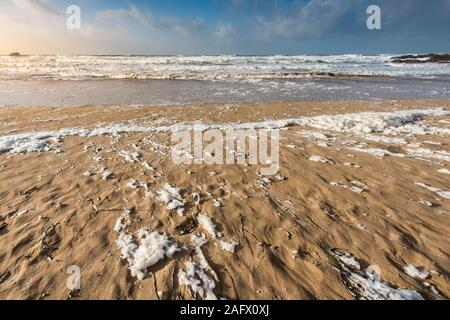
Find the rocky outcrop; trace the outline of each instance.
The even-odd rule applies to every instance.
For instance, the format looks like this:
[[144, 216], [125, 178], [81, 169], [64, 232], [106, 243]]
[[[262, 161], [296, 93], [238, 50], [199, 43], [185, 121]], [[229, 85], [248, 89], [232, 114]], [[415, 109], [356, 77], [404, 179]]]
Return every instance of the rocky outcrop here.
[[392, 58], [392, 62], [395, 63], [407, 63], [411, 64], [428, 63], [450, 63], [450, 54], [426, 54], [424, 55], [406, 55], [395, 57]]

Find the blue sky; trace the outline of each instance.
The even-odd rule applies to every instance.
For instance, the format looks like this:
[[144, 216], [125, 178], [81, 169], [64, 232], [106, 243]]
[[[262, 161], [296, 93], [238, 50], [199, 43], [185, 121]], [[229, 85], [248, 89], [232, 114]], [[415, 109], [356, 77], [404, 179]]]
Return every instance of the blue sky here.
[[[92, 54], [308, 54], [361, 53], [450, 52], [450, 0], [219, 0], [20, 0], [2, 0], [0, 4], [0, 36], [2, 40], [1, 53], [16, 51], [27, 53]], [[382, 30], [371, 31], [366, 28], [367, 7], [372, 4], [380, 5], [382, 12]], [[77, 4], [81, 9], [82, 26], [80, 30], [67, 30], [65, 10], [70, 4]]]

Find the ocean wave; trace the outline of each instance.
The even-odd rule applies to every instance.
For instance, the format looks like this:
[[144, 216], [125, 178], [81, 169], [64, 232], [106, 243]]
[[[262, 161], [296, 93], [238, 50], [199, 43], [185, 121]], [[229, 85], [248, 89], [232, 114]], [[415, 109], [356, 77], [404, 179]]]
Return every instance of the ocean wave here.
[[435, 64], [405, 65], [395, 64], [391, 62], [392, 55], [377, 55], [373, 56], [353, 55], [313, 56], [308, 54], [299, 56], [24, 56], [18, 57], [0, 56], [0, 80], [31, 80], [35, 79], [56, 80], [128, 79], [147, 80], [181, 80], [240, 81], [264, 79], [290, 79], [310, 77], [348, 77], [359, 76], [363, 77], [378, 76], [430, 78], [437, 76], [450, 75], [450, 65]]

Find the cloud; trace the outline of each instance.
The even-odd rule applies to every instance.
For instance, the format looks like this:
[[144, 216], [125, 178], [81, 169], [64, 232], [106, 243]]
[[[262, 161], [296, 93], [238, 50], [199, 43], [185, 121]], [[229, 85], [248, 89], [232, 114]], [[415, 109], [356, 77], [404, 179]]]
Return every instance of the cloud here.
[[48, 2], [49, 1], [39, 0], [13, 0], [14, 3], [17, 8], [22, 10], [26, 10], [30, 13], [37, 15], [41, 15], [43, 14], [45, 15], [58, 16], [62, 14], [59, 12], [51, 6]]
[[222, 39], [226, 37], [232, 33], [234, 32], [232, 25], [229, 23], [225, 23], [227, 24], [221, 24], [216, 27], [214, 31], [214, 34], [217, 38]]
[[[448, 39], [450, 24], [448, 17], [450, 10], [450, 0], [434, 0], [430, 2], [419, 0], [222, 0], [212, 0], [207, 10], [196, 10], [204, 4], [182, 3], [183, 10], [162, 9], [158, 5], [150, 6], [147, 2], [135, 0], [114, 1], [114, 8], [110, 1], [74, 0], [82, 8], [82, 27], [80, 31], [69, 32], [65, 27], [65, 8], [72, 0], [13, 0], [0, 2], [0, 37], [3, 41], [1, 50], [18, 50], [49, 53], [53, 52], [70, 53], [106, 53], [191, 54], [216, 54], [220, 53], [243, 54], [269, 54], [363, 52], [443, 51], [450, 50]], [[382, 10], [382, 31], [370, 31], [366, 28], [367, 8], [371, 4], [379, 4]]]
[[113, 21], [114, 23], [125, 24], [131, 19], [138, 23], [142, 26], [146, 28], [154, 28], [154, 22], [152, 18], [151, 12], [147, 10], [139, 9], [136, 6], [132, 5], [129, 8], [109, 9], [99, 11], [96, 13], [96, 17], [100, 22], [107, 23]]

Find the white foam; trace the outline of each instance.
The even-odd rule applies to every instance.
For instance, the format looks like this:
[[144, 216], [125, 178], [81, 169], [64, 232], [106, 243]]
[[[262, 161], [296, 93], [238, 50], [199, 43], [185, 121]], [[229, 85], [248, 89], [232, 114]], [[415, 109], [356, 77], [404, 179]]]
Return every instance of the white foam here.
[[217, 239], [220, 235], [217, 231], [216, 229], [216, 225], [215, 225], [210, 217], [205, 214], [199, 214], [197, 218], [198, 221], [200, 225], [206, 232], [210, 234], [210, 235], [213, 239]]
[[353, 255], [347, 252], [343, 251], [338, 251], [340, 252], [335, 252], [334, 255], [337, 259], [345, 265], [356, 269], [360, 269], [360, 263], [357, 261], [356, 260]]
[[396, 288], [381, 279], [380, 274], [380, 269], [376, 266], [369, 266], [366, 270], [362, 270], [360, 265], [354, 258], [352, 254], [341, 250], [334, 250], [330, 252], [340, 263], [342, 275], [345, 279], [345, 283], [352, 294], [362, 299], [373, 300], [423, 300], [423, 298], [418, 292], [411, 290]]
[[46, 140], [53, 136], [53, 132], [37, 132], [35, 133], [26, 133], [13, 135], [9, 135], [0, 137], [0, 153], [9, 152], [15, 154], [20, 153], [37, 152], [50, 150], [49, 146]]
[[203, 253], [201, 249], [202, 246], [207, 243], [207, 238], [203, 235], [199, 236], [193, 235], [191, 237], [191, 241], [194, 245], [194, 249], [199, 263], [203, 269], [208, 271], [213, 276], [216, 281], [218, 281], [218, 277], [216, 273], [212, 268]]
[[411, 157], [418, 158], [434, 159], [443, 161], [450, 162], [450, 153], [446, 151], [442, 150], [432, 150], [425, 148], [406, 148], [403, 150], [407, 151], [407, 155]]
[[178, 276], [179, 284], [182, 285], [189, 286], [193, 292], [199, 295], [203, 298], [207, 300], [217, 300], [217, 296], [215, 295], [213, 290], [216, 288], [216, 284], [214, 280], [207, 274], [200, 264], [193, 261], [188, 261], [185, 265], [185, 271], [180, 269]]
[[101, 176], [103, 180], [106, 180], [110, 178], [111, 176], [112, 178], [113, 173], [108, 169], [104, 167], [103, 167], [101, 168], [100, 168], [99, 172], [98, 172]]
[[140, 160], [141, 154], [140, 156], [139, 152], [129, 152], [122, 150], [120, 153], [120, 154], [125, 160], [125, 161], [133, 163], [141, 161]]
[[[360, 194], [364, 192], [366, 190], [362, 187], [358, 186], [360, 184], [354, 185], [349, 185], [343, 184], [336, 182], [330, 182], [330, 185], [335, 186], [341, 187], [349, 190], [355, 193]], [[354, 184], [356, 183], [351, 182]]]
[[429, 276], [429, 272], [425, 270], [420, 270], [418, 269], [414, 266], [410, 264], [411, 265], [406, 266], [403, 268], [406, 274], [414, 278], [418, 278], [424, 280], [428, 278]]
[[148, 193], [148, 184], [145, 182], [141, 182], [134, 179], [129, 179], [127, 183], [127, 187], [133, 189], [144, 188]]
[[89, 177], [93, 175], [92, 174], [89, 170], [83, 173], [84, 178], [85, 177]]
[[450, 193], [449, 191], [445, 191], [439, 188], [437, 188], [427, 185], [423, 183], [416, 183], [416, 185], [417, 185], [428, 190], [433, 192], [440, 196], [441, 197], [450, 200]]
[[160, 201], [161, 201], [167, 204], [167, 209], [170, 210], [174, 210], [176, 209], [178, 214], [181, 215], [184, 213], [184, 209], [185, 203], [180, 193], [181, 189], [174, 187], [169, 184], [165, 184], [164, 188], [162, 190], [158, 191]]
[[389, 63], [392, 55], [363, 55], [346, 54], [342, 55], [307, 55], [285, 56], [281, 55], [263, 56], [241, 56], [231, 55], [209, 56], [126, 56], [75, 56], [71, 55], [41, 56], [25, 56], [18, 59], [14, 57], [0, 56], [0, 79], [47, 79], [83, 80], [95, 78], [112, 79], [170, 79], [191, 80], [245, 81], [254, 83], [261, 79], [277, 79], [284, 78], [289, 79], [300, 77], [312, 76], [316, 73], [323, 73], [330, 72], [340, 74], [427, 77], [438, 75], [449, 75], [450, 67], [446, 64], [431, 63], [421, 64], [401, 64]]
[[335, 163], [331, 160], [321, 156], [316, 155], [312, 155], [309, 159], [310, 161], [319, 162], [325, 164], [333, 164]]
[[362, 137], [366, 140], [380, 143], [395, 144], [399, 144], [403, 145], [407, 144], [407, 141], [406, 140], [402, 138], [392, 137], [383, 136], [370, 134], [366, 134]]
[[230, 241], [228, 242], [221, 239], [222, 235], [216, 230], [216, 226], [210, 217], [205, 214], [199, 214], [197, 218], [198, 221], [200, 226], [220, 245], [222, 249], [227, 251], [231, 253], [234, 253], [235, 249], [239, 244], [238, 242], [234, 241]]
[[181, 251], [181, 249], [176, 242], [172, 241], [167, 235], [145, 229], [141, 229], [138, 233], [138, 237], [139, 245], [134, 241], [133, 237], [122, 232], [116, 242], [121, 251], [122, 258], [127, 260], [129, 264], [129, 268], [132, 276], [136, 277], [141, 280], [148, 275], [147, 269], [165, 258], [170, 258], [177, 252]]
[[239, 244], [238, 242], [234, 241], [227, 242], [223, 240], [219, 239], [218, 242], [222, 249], [234, 254], [236, 246], [240, 245]]
[[386, 150], [378, 148], [368, 148], [356, 147], [352, 147], [347, 149], [357, 152], [364, 153], [374, 156], [378, 158], [383, 158], [389, 155], [390, 156], [403, 156], [401, 155], [392, 153]]
[[[260, 122], [229, 124], [218, 124], [202, 125], [200, 130], [217, 129], [226, 129], [230, 128], [239, 129], [283, 128], [294, 125], [315, 127], [315, 128], [333, 131], [366, 134], [376, 132], [382, 132], [386, 134], [398, 134], [402, 133], [413, 134], [439, 134], [446, 135], [450, 134], [450, 130], [430, 128], [414, 124], [427, 116], [441, 116], [450, 114], [441, 108], [414, 110], [408, 110], [389, 112], [367, 112], [337, 115], [327, 115], [278, 120], [269, 120]], [[142, 126], [134, 124], [119, 124], [97, 127], [92, 129], [78, 128], [66, 128], [58, 131], [22, 133], [12, 135], [0, 136], [0, 152], [20, 153], [29, 152], [38, 152], [52, 149], [52, 138], [61, 138], [74, 136], [91, 137], [106, 135], [115, 135], [127, 133], [148, 133], [186, 131], [194, 129], [192, 125], [178, 124], [166, 126]]]
[[299, 132], [300, 135], [305, 137], [320, 140], [328, 140], [329, 138], [325, 133], [317, 131], [308, 131], [307, 130]]
[[[442, 116], [450, 113], [439, 109], [413, 110], [404, 110], [392, 112], [366, 112], [338, 115], [325, 115], [303, 119], [303, 125], [308, 125], [315, 128], [325, 130], [343, 132], [349, 132], [361, 134], [366, 134], [380, 132], [391, 134], [408, 133], [421, 134], [425, 134], [430, 131], [435, 134], [448, 134], [448, 131], [444, 130], [440, 131], [436, 129], [434, 130], [427, 129], [427, 127], [407, 126], [421, 120], [427, 116]], [[375, 136], [368, 136], [373, 138]]]
[[120, 233], [124, 232], [127, 227], [131, 222], [130, 212], [129, 210], [125, 210], [125, 211], [117, 220], [114, 229], [116, 232]]

